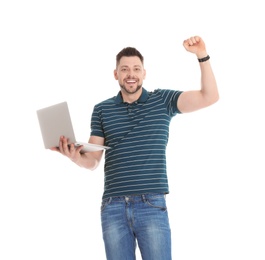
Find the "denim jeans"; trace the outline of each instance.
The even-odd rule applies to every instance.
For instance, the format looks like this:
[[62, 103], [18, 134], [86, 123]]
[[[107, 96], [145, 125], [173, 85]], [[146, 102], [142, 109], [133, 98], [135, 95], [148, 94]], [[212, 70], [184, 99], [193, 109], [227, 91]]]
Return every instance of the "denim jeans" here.
[[135, 253], [137, 243], [143, 260], [171, 260], [171, 234], [165, 197], [165, 194], [146, 194], [144, 195], [113, 197], [102, 200], [101, 211], [101, 222], [107, 260], [135, 260], [136, 258]]

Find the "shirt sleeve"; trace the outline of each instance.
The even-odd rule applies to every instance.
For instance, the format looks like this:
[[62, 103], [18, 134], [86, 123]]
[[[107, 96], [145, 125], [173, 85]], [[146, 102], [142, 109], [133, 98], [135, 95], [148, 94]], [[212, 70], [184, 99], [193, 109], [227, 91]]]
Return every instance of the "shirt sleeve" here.
[[165, 89], [161, 90], [161, 89], [157, 91], [160, 91], [161, 97], [162, 98], [168, 112], [169, 116], [173, 117], [174, 116], [177, 114], [179, 114], [182, 112], [178, 109], [177, 104], [177, 102], [180, 95], [183, 91], [173, 90]]
[[102, 125], [101, 115], [99, 107], [95, 106], [94, 107], [91, 118], [91, 130], [90, 135], [93, 136], [97, 136], [105, 138], [105, 137]]

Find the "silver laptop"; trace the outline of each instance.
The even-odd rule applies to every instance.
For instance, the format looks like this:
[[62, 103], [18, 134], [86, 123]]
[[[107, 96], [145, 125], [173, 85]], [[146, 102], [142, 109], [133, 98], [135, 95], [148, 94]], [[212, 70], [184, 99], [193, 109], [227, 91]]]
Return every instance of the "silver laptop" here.
[[41, 132], [45, 148], [48, 149], [59, 146], [59, 142], [60, 136], [64, 136], [69, 139], [68, 144], [74, 143], [76, 147], [77, 146], [84, 145], [81, 151], [82, 153], [91, 151], [95, 151], [107, 149], [110, 147], [86, 143], [88, 142], [78, 142], [75, 137], [74, 130], [72, 124], [67, 102], [63, 102], [54, 105], [37, 110], [37, 114], [39, 122]]

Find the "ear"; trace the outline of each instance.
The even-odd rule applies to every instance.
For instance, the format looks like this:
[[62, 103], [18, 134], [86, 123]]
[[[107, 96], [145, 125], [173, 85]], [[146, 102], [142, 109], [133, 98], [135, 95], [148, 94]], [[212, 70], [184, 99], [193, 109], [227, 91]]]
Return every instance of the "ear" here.
[[114, 77], [117, 81], [118, 79], [117, 70], [115, 68], [114, 73]]
[[146, 77], [146, 70], [144, 68], [144, 74], [143, 79], [147, 78]]

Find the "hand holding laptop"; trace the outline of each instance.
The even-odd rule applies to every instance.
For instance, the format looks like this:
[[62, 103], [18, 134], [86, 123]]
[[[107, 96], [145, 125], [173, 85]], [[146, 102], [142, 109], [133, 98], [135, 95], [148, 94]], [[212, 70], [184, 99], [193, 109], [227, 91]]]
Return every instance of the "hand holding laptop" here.
[[75, 151], [80, 153], [83, 147], [83, 145], [79, 144], [71, 143], [73, 144], [69, 143], [68, 139], [64, 136], [61, 136], [58, 142], [58, 146], [52, 147], [51, 146], [50, 150], [55, 151], [61, 152], [62, 153], [65, 149], [65, 151], [69, 150], [67, 151], [75, 150]]
[[69, 139], [61, 135], [59, 142], [59, 146], [50, 148], [52, 151], [56, 151], [63, 155], [67, 157], [73, 162], [79, 166], [82, 167], [92, 170], [97, 166], [101, 159], [103, 151], [103, 149], [101, 149], [96, 152], [90, 153], [86, 152], [82, 152], [83, 145], [76, 146], [74, 143], [69, 144], [68, 140]]

